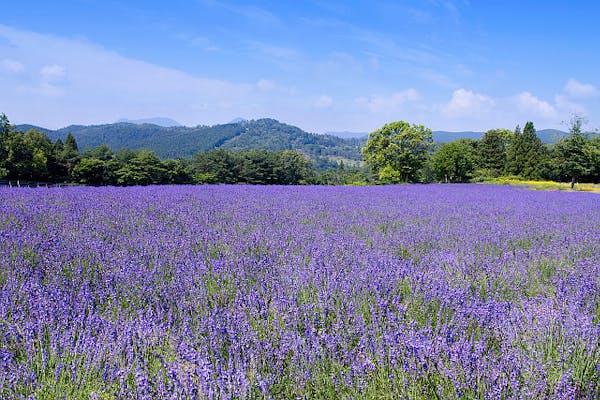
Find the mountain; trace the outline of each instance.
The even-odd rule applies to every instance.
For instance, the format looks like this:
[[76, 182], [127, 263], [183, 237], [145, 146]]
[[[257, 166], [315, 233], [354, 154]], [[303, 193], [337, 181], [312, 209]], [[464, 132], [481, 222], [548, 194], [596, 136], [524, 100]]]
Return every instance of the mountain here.
[[178, 122], [172, 119], [168, 118], [160, 117], [155, 118], [138, 119], [134, 120], [122, 119], [116, 122], [119, 123], [131, 123], [141, 125], [146, 124], [150, 124], [157, 125], [163, 127], [173, 127], [182, 126]]
[[557, 142], [563, 138], [569, 135], [569, 133], [555, 129], [543, 129], [536, 131], [536, 133], [542, 142], [552, 144]]
[[454, 140], [461, 139], [470, 139], [479, 140], [483, 136], [483, 132], [464, 131], [460, 132], [438, 131], [433, 131], [432, 134], [433, 141], [437, 143], [445, 143], [450, 142]]
[[342, 131], [338, 132], [326, 132], [325, 134], [339, 137], [344, 138], [362, 138], [366, 139], [368, 137], [369, 133], [365, 132], [355, 132], [345, 131]]
[[239, 118], [235, 118], [229, 122], [230, 124], [235, 123], [247, 122], [249, 120], [247, 120], [243, 118], [237, 117]]
[[[56, 130], [51, 130], [35, 127], [35, 129], [46, 132], [52, 140], [60, 138], [64, 141], [67, 134], [72, 133], [76, 140], [80, 149], [92, 148], [105, 143], [115, 151], [122, 148], [152, 150], [161, 158], [189, 157], [199, 151], [208, 151], [214, 149], [244, 150], [251, 149], [282, 150], [296, 150], [318, 161], [323, 162], [343, 160], [348, 165], [355, 165], [362, 159], [360, 150], [366, 140], [340, 138], [335, 136], [308, 133], [295, 126], [287, 125], [271, 118], [210, 126], [184, 127], [164, 127], [153, 124], [136, 124], [123, 122], [110, 124], [85, 126], [73, 125]], [[18, 125], [17, 130], [27, 130], [32, 125]]]
[[34, 125], [28, 124], [20, 124], [15, 126], [17, 130], [22, 132], [26, 132], [30, 130], [34, 130], [48, 134], [48, 133], [52, 132], [52, 130]]

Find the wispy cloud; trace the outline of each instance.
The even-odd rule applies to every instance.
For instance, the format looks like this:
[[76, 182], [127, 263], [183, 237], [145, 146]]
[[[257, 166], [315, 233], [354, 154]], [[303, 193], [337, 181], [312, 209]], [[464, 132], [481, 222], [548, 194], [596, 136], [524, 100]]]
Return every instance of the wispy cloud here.
[[301, 53], [297, 50], [289, 47], [279, 46], [267, 43], [256, 41], [248, 41], [249, 47], [252, 49], [270, 57], [278, 59], [292, 59], [298, 57]]
[[254, 5], [234, 4], [230, 2], [222, 1], [214, 1], [202, 1], [205, 5], [218, 7], [228, 11], [233, 14], [240, 16], [252, 23], [265, 27], [282, 27], [284, 24], [280, 17], [268, 10]]
[[16, 74], [24, 71], [25, 67], [23, 64], [17, 61], [10, 59], [2, 59], [4, 60], [0, 60], [0, 70], [11, 73], [15, 73]]
[[260, 79], [256, 84], [256, 86], [259, 90], [264, 91], [268, 91], [272, 90], [276, 87], [275, 83], [271, 80], [265, 79]]
[[325, 109], [330, 108], [333, 104], [333, 98], [327, 95], [322, 95], [317, 98], [314, 104], [315, 107], [321, 109]]
[[598, 96], [599, 92], [598, 88], [593, 85], [589, 83], [582, 83], [572, 78], [567, 81], [563, 91], [569, 96], [575, 98], [586, 98]]
[[180, 34], [175, 35], [176, 38], [185, 42], [191, 46], [207, 51], [219, 51], [220, 48], [208, 38], [203, 36], [191, 35], [183, 33], [178, 33]]
[[[0, 109], [24, 120], [46, 124], [50, 127], [58, 127], [71, 123], [98, 123], [118, 119], [127, 111], [129, 118], [144, 117], [150, 115], [167, 115], [192, 125], [209, 122], [214, 123], [231, 118], [232, 108], [242, 109], [255, 107], [257, 102], [264, 101], [260, 95], [268, 85], [267, 81], [258, 84], [233, 82], [194, 76], [178, 70], [128, 58], [83, 41], [23, 31], [0, 25], [0, 38], [9, 41], [14, 52], [29, 57], [24, 62], [33, 69], [39, 71], [39, 75], [31, 75], [24, 79], [3, 81], [3, 90], [11, 95], [0, 97]], [[60, 96], [61, 102], [48, 101]], [[198, 104], [204, 105], [203, 110], [198, 110]], [[32, 116], [39, 120], [31, 121]]]
[[421, 99], [421, 95], [414, 88], [410, 88], [403, 91], [399, 91], [388, 95], [382, 95], [378, 94], [367, 97], [359, 97], [355, 99], [355, 103], [359, 105], [366, 106], [369, 111], [373, 113], [379, 113], [398, 112], [402, 111], [402, 106], [408, 103], [415, 102]]
[[41, 78], [45, 81], [58, 81], [63, 80], [66, 76], [67, 72], [65, 67], [57, 64], [47, 65], [42, 67], [40, 71]]

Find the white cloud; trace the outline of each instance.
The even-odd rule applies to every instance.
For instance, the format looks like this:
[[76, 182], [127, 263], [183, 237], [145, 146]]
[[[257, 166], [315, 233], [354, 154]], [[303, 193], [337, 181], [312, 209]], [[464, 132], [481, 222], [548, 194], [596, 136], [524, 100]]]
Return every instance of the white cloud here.
[[66, 67], [62, 66], [54, 64], [55, 65], [48, 65], [41, 67], [40, 74], [45, 81], [54, 81], [61, 80], [66, 77]]
[[9, 59], [2, 59], [4, 60], [0, 60], [0, 69], [10, 73], [18, 73], [23, 72], [25, 68], [23, 64], [17, 61]]
[[573, 98], [585, 98], [597, 96], [599, 93], [598, 89], [594, 85], [587, 83], [581, 83], [576, 80], [572, 78], [567, 81], [563, 91], [569, 96]]
[[[102, 123], [125, 117], [133, 119], [150, 115], [167, 115], [185, 124], [192, 125], [227, 121], [238, 115], [264, 115], [270, 108], [268, 103], [285, 104], [280, 98], [284, 94], [265, 92], [272, 84], [265, 80], [254, 83], [238, 83], [195, 76], [181, 71], [129, 58], [82, 40], [69, 39], [14, 29], [0, 24], [0, 39], [9, 44], [6, 59], [23, 58], [19, 61], [40, 73], [12, 78], [7, 75], [0, 75], [0, 84], [7, 95], [0, 97], [0, 110], [7, 113], [12, 120], [34, 123], [53, 128], [57, 128], [73, 123]], [[12, 67], [18, 69], [14, 63], [1, 63]], [[68, 88], [64, 81], [68, 76]]]
[[50, 83], [44, 82], [38, 87], [33, 90], [33, 92], [42, 96], [52, 98], [59, 98], [64, 96], [66, 92], [63, 88], [57, 85]]
[[490, 112], [495, 103], [495, 102], [491, 97], [461, 88], [454, 91], [451, 99], [448, 103], [441, 106], [442, 115], [453, 118], [457, 117], [472, 116], [477, 117]]
[[395, 111], [400, 111], [400, 108], [405, 104], [411, 102], [415, 102], [421, 99], [421, 96], [416, 89], [410, 88], [403, 91], [395, 92], [390, 95], [373, 95], [368, 98], [366, 97], [360, 97], [355, 99], [355, 103], [366, 106], [371, 112], [376, 113]]
[[556, 108], [562, 110], [566, 111], [570, 113], [583, 114], [587, 114], [586, 108], [582, 104], [572, 101], [568, 96], [561, 94], [554, 96]]
[[256, 84], [256, 86], [259, 90], [264, 91], [268, 91], [274, 89], [276, 85], [275, 84], [273, 81], [265, 79], [260, 79]]
[[333, 99], [331, 97], [326, 95], [322, 95], [316, 100], [314, 104], [316, 108], [325, 109], [329, 108], [331, 107], [333, 103]]
[[551, 118], [556, 116], [556, 111], [554, 107], [547, 102], [539, 99], [530, 93], [528, 92], [522, 92], [513, 97], [513, 100], [515, 104], [520, 110], [531, 113], [535, 116], [545, 118]]

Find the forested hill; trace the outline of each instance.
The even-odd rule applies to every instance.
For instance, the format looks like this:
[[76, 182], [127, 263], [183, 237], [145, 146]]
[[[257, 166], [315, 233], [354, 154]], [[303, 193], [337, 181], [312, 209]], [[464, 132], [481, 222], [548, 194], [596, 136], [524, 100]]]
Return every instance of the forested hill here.
[[360, 149], [367, 139], [345, 139], [334, 136], [308, 133], [299, 128], [270, 119], [260, 119], [212, 126], [182, 127], [163, 127], [151, 124], [118, 123], [88, 126], [72, 125], [55, 131], [29, 125], [18, 125], [17, 130], [24, 131], [34, 129], [45, 132], [53, 140], [59, 138], [64, 141], [68, 132], [74, 136], [80, 149], [92, 148], [106, 143], [111, 149], [152, 150], [161, 158], [189, 157], [199, 151], [208, 151], [214, 149], [246, 150], [251, 149], [280, 150], [296, 150], [309, 156], [314, 159], [340, 160], [357, 162], [361, 160]]

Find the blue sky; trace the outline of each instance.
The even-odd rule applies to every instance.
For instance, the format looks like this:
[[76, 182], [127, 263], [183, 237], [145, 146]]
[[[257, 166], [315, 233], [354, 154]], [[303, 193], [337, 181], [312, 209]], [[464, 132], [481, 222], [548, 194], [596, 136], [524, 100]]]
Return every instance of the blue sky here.
[[56, 129], [70, 124], [99, 124], [125, 118], [170, 117], [187, 126], [222, 123], [240, 117], [251, 119], [271, 117], [317, 133], [332, 131], [370, 132], [393, 120], [405, 120], [439, 130], [485, 130], [493, 128], [512, 128], [531, 119], [537, 128], [566, 128], [562, 123], [574, 113], [588, 118], [590, 130], [600, 126], [600, 54], [598, 50], [600, 1], [477, 1], [455, 0], [393, 1], [281, 1], [175, 0], [168, 2], [97, 0], [55, 2], [39, 1], [6, 2], [0, 15], [0, 109], [14, 123], [31, 123]]

